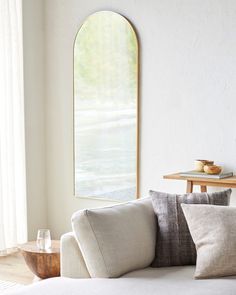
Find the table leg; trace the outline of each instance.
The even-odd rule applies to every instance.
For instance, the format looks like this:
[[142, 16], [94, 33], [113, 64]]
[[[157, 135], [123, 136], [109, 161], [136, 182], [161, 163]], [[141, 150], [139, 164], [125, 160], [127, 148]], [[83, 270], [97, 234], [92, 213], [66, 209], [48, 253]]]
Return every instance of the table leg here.
[[203, 185], [200, 186], [201, 192], [207, 192], [207, 186]]
[[188, 180], [187, 181], [187, 187], [186, 192], [188, 193], [192, 193], [193, 191], [193, 182]]

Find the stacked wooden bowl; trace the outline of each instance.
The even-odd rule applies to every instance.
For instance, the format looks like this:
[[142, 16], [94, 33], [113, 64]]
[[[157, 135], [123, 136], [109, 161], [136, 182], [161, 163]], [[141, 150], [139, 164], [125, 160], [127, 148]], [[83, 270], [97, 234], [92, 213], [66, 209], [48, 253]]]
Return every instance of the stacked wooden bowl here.
[[214, 161], [206, 160], [196, 160], [195, 163], [195, 171], [201, 172], [205, 172], [205, 173], [213, 175], [218, 174], [220, 174], [222, 170], [222, 167], [220, 166], [214, 165]]

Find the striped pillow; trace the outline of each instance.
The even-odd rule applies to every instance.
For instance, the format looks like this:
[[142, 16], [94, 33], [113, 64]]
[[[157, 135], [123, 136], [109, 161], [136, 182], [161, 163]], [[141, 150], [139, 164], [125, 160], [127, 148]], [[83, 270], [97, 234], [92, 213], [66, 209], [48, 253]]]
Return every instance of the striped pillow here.
[[191, 265], [196, 264], [196, 249], [189, 231], [187, 223], [180, 204], [208, 204], [225, 206], [228, 205], [231, 193], [231, 189], [222, 192], [206, 193], [195, 193], [179, 195], [150, 191], [153, 206], [158, 222], [157, 230], [156, 251], [155, 258], [152, 264], [152, 267], [163, 267], [172, 266]]

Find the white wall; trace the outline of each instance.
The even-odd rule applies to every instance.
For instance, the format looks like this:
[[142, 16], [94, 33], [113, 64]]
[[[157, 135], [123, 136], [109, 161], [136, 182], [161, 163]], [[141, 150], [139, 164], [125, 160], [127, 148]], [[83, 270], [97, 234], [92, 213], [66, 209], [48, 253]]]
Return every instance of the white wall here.
[[45, 183], [45, 151], [44, 112], [45, 108], [44, 103], [44, 32], [43, 28], [44, 26], [43, 1], [23, 0], [23, 32], [24, 54], [24, 74], [25, 108], [26, 151], [27, 196], [28, 218], [28, 225], [29, 239], [35, 239], [38, 228], [45, 228], [47, 225], [47, 207]]
[[169, 0], [85, 0], [51, 0], [45, 2], [45, 71], [46, 151], [46, 183], [48, 203], [48, 224], [55, 237], [70, 229], [70, 218], [72, 213], [80, 208], [103, 205], [107, 202], [77, 199], [73, 195], [73, 164], [72, 160], [73, 140], [72, 110], [73, 96], [73, 43], [76, 33], [86, 16], [98, 10], [113, 10], [126, 16], [135, 26], [139, 35], [141, 52], [141, 187], [141, 196], [146, 196], [149, 189], [166, 190], [172, 192], [185, 192], [185, 183], [161, 179], [163, 174], [192, 168], [193, 159], [206, 158], [218, 161], [230, 169], [236, 169], [236, 133], [234, 129], [236, 122], [235, 110], [236, 106], [236, 37], [236, 2], [232, 0], [183, 0], [179, 1]]

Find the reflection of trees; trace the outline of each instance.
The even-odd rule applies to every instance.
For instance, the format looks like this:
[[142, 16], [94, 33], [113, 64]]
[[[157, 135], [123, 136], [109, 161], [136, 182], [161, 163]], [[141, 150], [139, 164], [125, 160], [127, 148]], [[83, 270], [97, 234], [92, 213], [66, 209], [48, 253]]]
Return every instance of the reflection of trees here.
[[75, 45], [75, 94], [79, 99], [82, 109], [89, 100], [91, 108], [91, 101], [93, 106], [98, 108], [113, 107], [119, 108], [133, 106], [135, 107], [137, 86], [137, 42], [135, 34], [130, 24], [120, 15], [110, 12], [99, 12], [89, 17], [78, 33]]
[[136, 108], [137, 102], [137, 42], [135, 34], [130, 24], [120, 15], [110, 12], [99, 12], [90, 16], [79, 31], [75, 44], [74, 54], [75, 104], [75, 175], [76, 191], [79, 196], [89, 196], [101, 198], [127, 200], [135, 198], [136, 180], [136, 126], [137, 112]]

